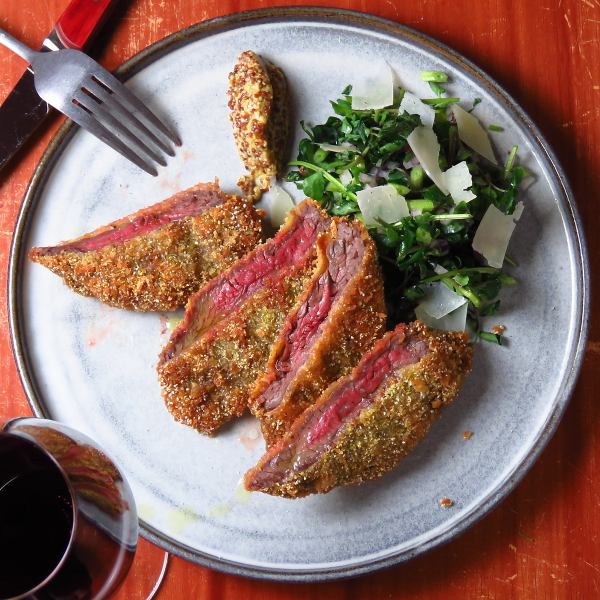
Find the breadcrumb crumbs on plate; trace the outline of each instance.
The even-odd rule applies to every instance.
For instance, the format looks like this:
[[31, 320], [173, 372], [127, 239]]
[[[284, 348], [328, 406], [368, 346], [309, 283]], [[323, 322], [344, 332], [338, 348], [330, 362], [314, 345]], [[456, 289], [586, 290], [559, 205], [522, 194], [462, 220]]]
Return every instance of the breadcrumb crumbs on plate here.
[[494, 334], [498, 335], [502, 335], [505, 332], [506, 328], [504, 325], [495, 325], [495, 326], [491, 328], [491, 332]]
[[439, 499], [438, 503], [440, 507], [445, 508], [449, 508], [453, 506], [454, 506], [455, 502], [447, 497], [442, 497], [444, 498]]
[[464, 431], [463, 434], [463, 438], [466, 440], [468, 440], [472, 438], [473, 434], [473, 432], [471, 431]]

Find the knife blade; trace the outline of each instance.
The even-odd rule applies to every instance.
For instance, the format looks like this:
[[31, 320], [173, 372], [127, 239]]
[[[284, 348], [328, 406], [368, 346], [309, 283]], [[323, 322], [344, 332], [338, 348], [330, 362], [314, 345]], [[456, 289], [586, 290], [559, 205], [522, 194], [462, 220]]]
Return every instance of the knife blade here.
[[[5, 166], [18, 150], [54, 110], [39, 97], [35, 89], [33, 74], [29, 68], [21, 78], [0, 107], [0, 170]], [[85, 50], [94, 36], [106, 20], [119, 0], [72, 0], [60, 17], [53, 30], [45, 39], [40, 50], [51, 51], [66, 48]]]

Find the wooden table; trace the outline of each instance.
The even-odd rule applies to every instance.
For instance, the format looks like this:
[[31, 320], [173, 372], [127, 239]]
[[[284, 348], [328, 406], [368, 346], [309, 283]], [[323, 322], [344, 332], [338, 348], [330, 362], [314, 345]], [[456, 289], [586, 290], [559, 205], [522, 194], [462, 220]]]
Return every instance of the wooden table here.
[[[600, 463], [600, 396], [597, 378], [600, 368], [600, 318], [592, 322], [585, 360], [577, 389], [557, 433], [533, 469], [506, 501], [478, 524], [452, 543], [402, 566], [351, 581], [314, 585], [273, 584], [223, 575], [172, 557], [166, 579], [158, 597], [162, 599], [196, 598], [211, 599], [325, 598], [332, 600], [355, 598], [476, 599], [499, 598], [600, 598], [600, 481], [595, 470]], [[471, 1], [413, 0], [330, 0], [327, 5], [366, 11], [404, 23], [433, 36], [466, 55], [499, 81], [534, 118], [558, 155], [572, 183], [587, 233], [593, 275], [600, 271], [600, 39], [600, 0]], [[100, 61], [111, 69], [156, 40], [191, 24], [223, 14], [271, 5], [321, 4], [317, 2], [269, 2], [265, 0], [134, 0], [126, 2], [109, 29]], [[57, 117], [0, 176], [0, 420], [30, 413], [11, 354], [5, 298], [7, 258], [15, 217], [32, 171], [61, 120]], [[0, 25], [33, 46], [38, 46], [69, 0], [1, 0]], [[138, 599], [154, 579], [162, 552], [142, 540], [138, 564], [119, 594], [119, 598]], [[4, 99], [25, 68], [20, 59], [0, 47], [0, 101]], [[600, 300], [597, 295], [591, 311], [600, 316]]]

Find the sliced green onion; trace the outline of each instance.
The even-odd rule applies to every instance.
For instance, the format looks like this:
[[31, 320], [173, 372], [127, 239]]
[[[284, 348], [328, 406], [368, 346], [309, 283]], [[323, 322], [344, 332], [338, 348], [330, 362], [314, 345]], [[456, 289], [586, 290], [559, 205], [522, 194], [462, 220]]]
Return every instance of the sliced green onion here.
[[431, 244], [432, 237], [430, 232], [426, 228], [419, 226], [416, 231], [416, 239], [420, 244], [427, 245]]
[[472, 267], [466, 268], [452, 270], [433, 276], [423, 279], [421, 283], [429, 283], [441, 280], [447, 278], [451, 278], [457, 275], [468, 273], [495, 274], [499, 272], [499, 270], [492, 267]]
[[518, 150], [518, 146], [514, 145], [511, 149], [506, 160], [504, 168], [504, 177], [507, 178], [514, 165], [514, 164]]
[[438, 107], [442, 107], [452, 103], [460, 102], [460, 98], [456, 97], [452, 97], [450, 98], [433, 98], [421, 99], [422, 102], [426, 104], [431, 105]]
[[415, 199], [413, 200], [407, 200], [407, 203], [410, 210], [414, 210], [429, 211], [433, 210], [434, 206], [434, 202], [432, 200], [424, 199]]
[[473, 218], [473, 215], [468, 213], [461, 213], [457, 214], [448, 214], [432, 215], [433, 220], [460, 220], [469, 219]]
[[416, 166], [411, 169], [410, 174], [410, 178], [409, 182], [412, 189], [416, 191], [420, 190], [422, 187], [425, 175], [425, 172], [423, 168], [419, 166]]
[[316, 163], [320, 163], [324, 161], [328, 154], [328, 152], [327, 151], [322, 149], [323, 148], [318, 148], [315, 152], [313, 156], [314, 160]]
[[493, 124], [491, 124], [487, 127], [490, 131], [499, 132], [503, 132], [504, 130], [504, 128], [502, 126]]
[[444, 83], [448, 81], [448, 75], [441, 71], [422, 71], [420, 74], [421, 79], [426, 82], [431, 82]]
[[388, 181], [388, 184], [393, 186], [400, 195], [405, 196], [411, 192], [410, 188], [402, 184], [394, 183], [389, 183]]

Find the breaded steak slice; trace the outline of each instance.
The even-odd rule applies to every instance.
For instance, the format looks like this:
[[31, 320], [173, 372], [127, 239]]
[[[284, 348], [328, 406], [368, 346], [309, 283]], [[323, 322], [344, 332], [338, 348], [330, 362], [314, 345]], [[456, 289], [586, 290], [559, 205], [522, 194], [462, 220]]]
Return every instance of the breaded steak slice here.
[[313, 255], [308, 253], [302, 264], [289, 266], [275, 278], [271, 278], [259, 291], [252, 295], [239, 307], [219, 321], [172, 358], [158, 366], [158, 374], [164, 400], [168, 409], [176, 420], [192, 427], [205, 434], [212, 435], [229, 420], [242, 414], [247, 408], [248, 397], [259, 375], [264, 371], [272, 345], [278, 334], [285, 318], [311, 277], [314, 269]]
[[330, 231], [318, 241], [322, 248], [317, 276], [312, 279], [301, 301], [288, 316], [269, 359], [266, 372], [258, 381], [250, 401], [250, 409], [261, 421], [263, 434], [269, 447], [288, 431], [296, 417], [317, 400], [328, 385], [350, 372], [364, 354], [384, 332], [386, 317], [382, 281], [374, 242], [361, 222], [336, 217]]
[[163, 397], [169, 410], [176, 419], [211, 435], [228, 420], [241, 414], [247, 407], [248, 399], [257, 379], [263, 374], [274, 343], [288, 314], [296, 304], [315, 275], [318, 241], [331, 228], [331, 219], [312, 201], [306, 200], [294, 209], [276, 236], [259, 246], [201, 289], [189, 300], [184, 317], [160, 355], [158, 371]]
[[112, 306], [141, 311], [169, 311], [185, 305], [187, 299], [205, 283], [255, 247], [260, 242], [262, 230], [259, 214], [247, 199], [223, 193], [216, 183], [202, 183], [151, 206], [113, 222], [81, 237], [56, 246], [32, 248], [29, 255], [30, 259], [45, 266], [61, 277], [67, 285], [79, 294], [94, 297]]
[[464, 333], [433, 331], [418, 321], [408, 325], [402, 324], [379, 340], [349, 375], [332, 384], [315, 404], [309, 408], [296, 420], [288, 433], [262, 457], [257, 465], [245, 475], [246, 489], [291, 498], [327, 492], [337, 486], [355, 484], [378, 478], [395, 467], [424, 437], [442, 409], [454, 400], [471, 365], [472, 350]]
[[331, 221], [327, 214], [322, 211], [315, 201], [305, 200], [292, 210], [276, 236], [263, 243], [206, 284], [195, 294], [189, 300], [184, 317], [172, 334], [159, 359], [159, 366], [170, 360], [189, 346], [214, 324], [243, 304], [248, 298], [262, 289], [268, 282], [290, 267], [303, 265], [307, 254], [316, 255], [316, 241], [321, 234], [329, 229]]

